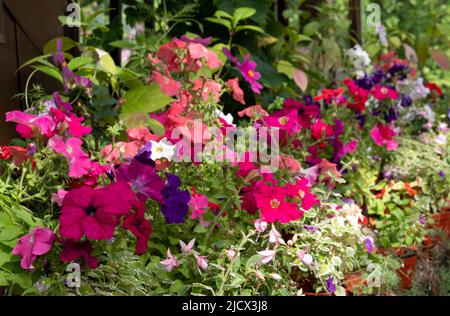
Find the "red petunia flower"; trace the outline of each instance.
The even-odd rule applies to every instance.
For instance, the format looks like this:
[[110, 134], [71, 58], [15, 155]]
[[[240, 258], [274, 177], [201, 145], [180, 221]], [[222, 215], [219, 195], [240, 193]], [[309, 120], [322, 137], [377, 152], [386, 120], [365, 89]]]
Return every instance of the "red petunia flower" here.
[[63, 243], [63, 250], [60, 254], [60, 260], [63, 262], [71, 262], [79, 258], [83, 258], [85, 263], [90, 267], [88, 268], [94, 269], [98, 266], [98, 262], [97, 258], [93, 257], [91, 254], [93, 249], [91, 244], [88, 240], [81, 242], [76, 241], [72, 240], [64, 240]]
[[63, 238], [67, 238], [79, 240], [84, 236], [93, 240], [106, 240], [113, 237], [114, 231], [119, 222], [121, 216], [125, 215], [131, 210], [131, 205], [135, 199], [134, 194], [126, 183], [121, 182], [112, 184], [107, 187], [99, 189], [95, 189], [86, 186], [71, 190], [64, 198], [60, 219], [60, 233]]
[[124, 228], [129, 230], [135, 235], [137, 239], [135, 251], [135, 255], [141, 255], [147, 250], [148, 246], [148, 241], [150, 237], [152, 230], [151, 223], [144, 217], [145, 209], [145, 203], [139, 202], [133, 204], [135, 212], [127, 215], [124, 220], [123, 225]]

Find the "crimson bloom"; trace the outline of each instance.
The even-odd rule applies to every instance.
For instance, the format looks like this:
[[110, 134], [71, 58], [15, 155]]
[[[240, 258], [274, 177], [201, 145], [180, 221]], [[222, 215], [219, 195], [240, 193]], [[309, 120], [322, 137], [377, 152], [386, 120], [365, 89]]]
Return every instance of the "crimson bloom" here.
[[310, 188], [309, 182], [307, 178], [300, 179], [296, 179], [296, 184], [287, 184], [286, 189], [287, 194], [297, 200], [301, 201], [301, 207], [305, 210], [311, 209], [314, 204], [319, 205], [321, 204], [317, 199], [317, 195], [311, 194], [310, 192], [311, 186]]
[[60, 235], [64, 238], [79, 240], [84, 236], [93, 240], [106, 240], [113, 237], [115, 229], [119, 222], [121, 216], [125, 215], [131, 210], [131, 204], [135, 200], [135, 196], [128, 185], [123, 182], [119, 182], [100, 189], [95, 189], [86, 186], [72, 190], [65, 196], [60, 218]]
[[144, 253], [147, 249], [148, 245], [148, 241], [150, 237], [152, 229], [151, 224], [144, 216], [145, 212], [145, 203], [139, 202], [134, 203], [134, 208], [135, 212], [127, 215], [124, 220], [123, 225], [124, 228], [129, 230], [135, 235], [137, 239], [135, 251], [135, 255], [140, 255]]
[[60, 260], [63, 262], [71, 262], [79, 258], [83, 258], [85, 263], [90, 267], [88, 268], [94, 269], [98, 266], [98, 262], [97, 258], [93, 257], [91, 254], [93, 249], [91, 243], [87, 240], [82, 242], [71, 240], [64, 240], [63, 243], [63, 250], [60, 254]]

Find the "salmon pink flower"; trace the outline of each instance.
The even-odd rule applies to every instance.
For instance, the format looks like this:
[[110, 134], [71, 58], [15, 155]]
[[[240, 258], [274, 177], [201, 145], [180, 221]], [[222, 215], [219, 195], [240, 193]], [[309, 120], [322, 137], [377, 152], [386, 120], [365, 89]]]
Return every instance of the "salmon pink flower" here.
[[22, 257], [20, 265], [23, 269], [30, 270], [34, 269], [33, 264], [37, 257], [45, 254], [51, 250], [55, 236], [54, 232], [48, 228], [37, 227], [32, 230], [32, 232], [20, 238], [18, 244], [14, 248], [12, 252], [13, 255]]
[[152, 70], [152, 75], [150, 80], [157, 83], [160, 87], [162, 92], [172, 97], [178, 94], [182, 87], [182, 84], [178, 81], [174, 80], [170, 74], [166, 75], [161, 74], [159, 71], [154, 70], [153, 72]]
[[112, 184], [107, 187], [99, 189], [95, 189], [86, 186], [72, 190], [65, 196], [60, 218], [60, 235], [64, 238], [79, 240], [84, 236], [93, 240], [106, 240], [113, 237], [115, 229], [119, 222], [120, 217], [127, 214], [131, 210], [131, 205], [135, 199], [134, 194], [126, 183], [121, 182]]
[[239, 83], [239, 79], [237, 78], [233, 78], [235, 79], [231, 79], [226, 82], [226, 86], [229, 91], [232, 92], [233, 98], [236, 101], [244, 105], [245, 105], [244, 94], [243, 90], [240, 88]]
[[254, 105], [249, 107], [239, 112], [238, 113], [239, 117], [241, 117], [246, 116], [250, 118], [262, 116], [267, 116], [269, 115], [267, 111], [264, 110], [261, 106], [262, 105]]
[[380, 123], [378, 123], [376, 127], [375, 127], [371, 130], [370, 135], [371, 137], [378, 146], [385, 146], [388, 151], [396, 150], [398, 147], [397, 140], [396, 142], [395, 138], [398, 134], [398, 133], [392, 126], [388, 125], [384, 125]]
[[92, 254], [93, 249], [91, 244], [89, 240], [82, 241], [82, 242], [71, 240], [63, 240], [63, 249], [60, 255], [60, 260], [63, 262], [71, 262], [79, 258], [83, 258], [85, 262], [90, 269], [94, 269], [98, 266], [98, 262], [97, 258], [93, 257]]
[[12, 159], [12, 161], [16, 166], [20, 166], [29, 158], [30, 154], [29, 150], [25, 148], [18, 146], [0, 146], [0, 159], [7, 160]]
[[148, 247], [148, 243], [151, 233], [152, 229], [151, 224], [144, 216], [145, 212], [145, 202], [136, 202], [133, 207], [135, 212], [126, 215], [122, 227], [130, 231], [136, 236], [137, 240], [135, 250], [135, 255], [142, 255], [146, 251]]
[[171, 254], [171, 252], [169, 248], [167, 251], [167, 259], [166, 259], [160, 262], [165, 268], [167, 272], [171, 272], [174, 268], [178, 267], [180, 264], [177, 258]]

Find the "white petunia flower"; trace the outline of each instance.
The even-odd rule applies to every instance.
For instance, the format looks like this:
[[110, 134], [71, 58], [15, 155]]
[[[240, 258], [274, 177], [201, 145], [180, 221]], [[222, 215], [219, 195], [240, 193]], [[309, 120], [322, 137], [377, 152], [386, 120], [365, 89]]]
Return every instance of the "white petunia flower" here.
[[169, 141], [165, 138], [159, 141], [160, 142], [151, 141], [151, 154], [150, 158], [154, 161], [159, 160], [157, 159], [165, 158], [170, 161], [172, 160], [175, 154], [175, 145], [174, 145]]

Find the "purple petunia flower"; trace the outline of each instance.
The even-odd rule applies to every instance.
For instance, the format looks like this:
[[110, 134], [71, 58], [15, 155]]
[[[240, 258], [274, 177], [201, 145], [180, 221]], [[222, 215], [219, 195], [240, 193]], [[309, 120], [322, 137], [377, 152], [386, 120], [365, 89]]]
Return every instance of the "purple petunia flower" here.
[[149, 142], [145, 145], [144, 145], [134, 158], [136, 160], [141, 163], [155, 167], [155, 162], [150, 158], [152, 153], [151, 151], [152, 145], [152, 144], [153, 143]]
[[401, 106], [404, 107], [410, 107], [412, 105], [413, 101], [411, 97], [407, 95], [403, 95], [405, 96], [402, 96], [401, 102]]
[[181, 184], [180, 178], [175, 175], [166, 172], [168, 182], [162, 191], [164, 201], [161, 207], [161, 211], [165, 217], [168, 224], [176, 224], [185, 222], [185, 217], [189, 209], [188, 204], [190, 200], [190, 196], [189, 191], [178, 190]]
[[184, 35], [180, 37], [180, 41], [181, 40], [187, 43], [193, 43], [200, 44], [206, 46], [207, 46], [211, 43], [212, 39], [212, 37], [210, 36], [206, 38], [197, 37], [192, 39], [191, 39], [185, 35]]
[[330, 293], [334, 293], [336, 290], [336, 286], [333, 281], [333, 277], [331, 276], [327, 279], [326, 283], [327, 289]]
[[390, 123], [398, 119], [397, 113], [394, 107], [390, 107], [388, 114], [385, 114], [385, 121], [388, 123]]
[[317, 230], [317, 227], [313, 226], [305, 225], [304, 228], [309, 231], [314, 232], [318, 231]]
[[373, 243], [372, 239], [369, 237], [368, 237], [364, 240], [364, 244], [366, 249], [368, 253], [372, 253], [373, 251], [374, 246]]
[[139, 161], [134, 160], [128, 165], [124, 165], [120, 167], [117, 171], [117, 181], [120, 182], [122, 181], [130, 183], [132, 189], [137, 195], [139, 199], [145, 201], [148, 197], [162, 203], [163, 200], [161, 192], [164, 188], [164, 183], [161, 179], [156, 173], [155, 169], [148, 165], [140, 163]]
[[421, 213], [419, 217], [419, 222], [421, 225], [425, 225], [426, 223], [425, 217], [424, 217], [422, 213]]
[[440, 171], [438, 174], [441, 178], [445, 179], [446, 175], [444, 171]]

